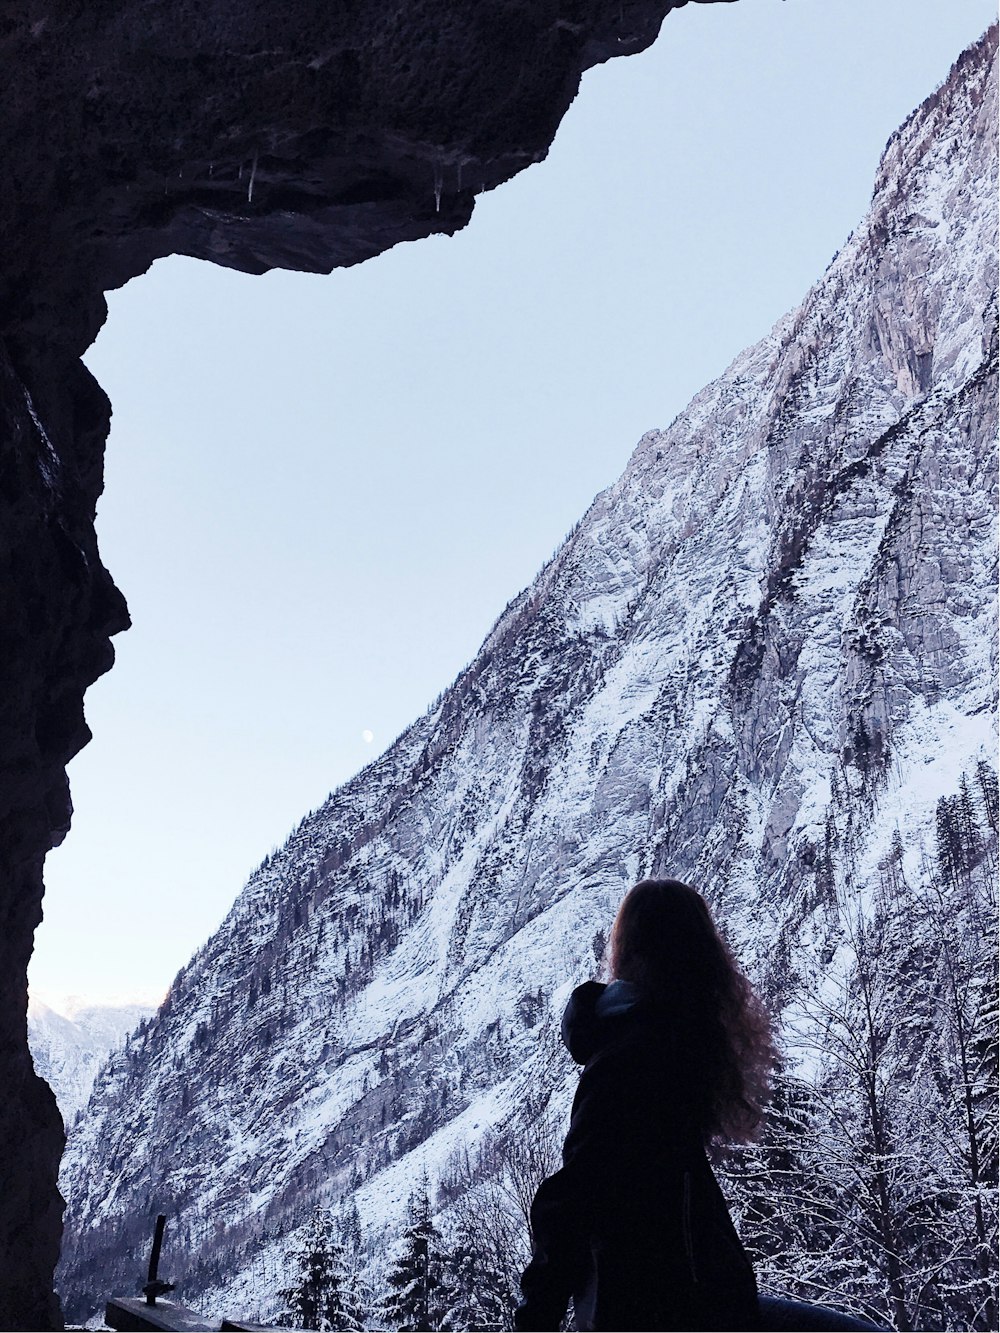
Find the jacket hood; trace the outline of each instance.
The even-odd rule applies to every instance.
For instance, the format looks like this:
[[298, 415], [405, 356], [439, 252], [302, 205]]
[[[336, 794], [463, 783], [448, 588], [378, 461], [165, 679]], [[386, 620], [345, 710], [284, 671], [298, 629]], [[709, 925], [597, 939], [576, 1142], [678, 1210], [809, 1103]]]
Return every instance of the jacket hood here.
[[583, 1065], [603, 1046], [616, 1038], [627, 1024], [640, 1002], [639, 994], [631, 983], [619, 980], [606, 985], [596, 981], [585, 982], [574, 990], [564, 1011], [561, 1030], [564, 1043], [575, 1061]]

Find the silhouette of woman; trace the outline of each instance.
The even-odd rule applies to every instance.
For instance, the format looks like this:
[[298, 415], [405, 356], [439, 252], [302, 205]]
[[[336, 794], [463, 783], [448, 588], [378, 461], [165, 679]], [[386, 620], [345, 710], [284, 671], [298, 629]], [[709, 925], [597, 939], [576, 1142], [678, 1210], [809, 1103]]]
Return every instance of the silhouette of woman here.
[[703, 898], [676, 880], [644, 880], [628, 892], [615, 919], [610, 942], [611, 985], [590, 981], [574, 990], [563, 1019], [563, 1038], [573, 1058], [583, 1066], [560, 1170], [540, 1184], [532, 1208], [533, 1256], [521, 1280], [523, 1299], [515, 1314], [516, 1330], [558, 1330], [572, 1295], [577, 1327], [582, 1330], [772, 1330], [871, 1329], [877, 1327], [825, 1308], [758, 1296], [755, 1277], [705, 1153], [714, 1141], [751, 1139], [759, 1125], [775, 1055], [769, 1017], [716, 930]]

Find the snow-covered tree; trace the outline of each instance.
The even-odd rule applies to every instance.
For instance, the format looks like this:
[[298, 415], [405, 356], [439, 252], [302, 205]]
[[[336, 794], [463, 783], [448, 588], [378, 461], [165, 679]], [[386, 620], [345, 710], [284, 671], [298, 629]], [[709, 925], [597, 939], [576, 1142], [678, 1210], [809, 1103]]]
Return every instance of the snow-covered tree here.
[[321, 1330], [354, 1330], [363, 1327], [352, 1291], [336, 1219], [328, 1209], [316, 1208], [298, 1248], [292, 1256], [296, 1269], [291, 1285], [278, 1293], [288, 1307], [289, 1321], [304, 1329]]
[[409, 1201], [408, 1218], [398, 1255], [385, 1278], [389, 1291], [383, 1305], [383, 1315], [387, 1327], [405, 1333], [426, 1333], [440, 1328], [444, 1312], [443, 1266], [440, 1235], [431, 1215], [428, 1184], [426, 1177]]
[[872, 1274], [863, 1266], [842, 1216], [843, 1194], [824, 1149], [821, 1132], [822, 1108], [809, 1081], [782, 1073], [777, 1076], [767, 1121], [759, 1141], [732, 1149], [720, 1165], [722, 1182], [742, 1239], [753, 1262], [761, 1290], [769, 1294], [837, 1306], [861, 1314], [874, 1313], [865, 1301], [872, 1289]]
[[997, 983], [995, 967], [996, 905], [994, 877], [982, 858], [949, 894], [934, 880], [922, 895], [923, 931], [934, 943], [933, 1004], [921, 1064], [933, 1093], [925, 1098], [928, 1133], [942, 1185], [939, 1215], [935, 1220], [940, 1275], [936, 1284], [947, 1291], [946, 1304], [952, 1320], [957, 1316], [970, 1328], [997, 1328], [996, 1261], [998, 1230], [997, 1201], [997, 1108], [998, 1104]]
[[526, 1125], [486, 1137], [472, 1161], [466, 1153], [456, 1166], [453, 1183], [461, 1186], [458, 1200], [450, 1211], [445, 1248], [445, 1278], [446, 1308], [442, 1327], [459, 1330], [505, 1330], [513, 1328], [513, 1311], [520, 1298], [519, 1278], [530, 1257], [530, 1205], [541, 1180], [559, 1165], [561, 1134], [543, 1102], [534, 1106], [529, 1098]]
[[483, 1235], [474, 1225], [475, 1206], [470, 1207], [471, 1195], [463, 1197], [459, 1216], [446, 1232], [441, 1298], [441, 1329], [473, 1331], [486, 1330], [498, 1331], [512, 1329], [512, 1314], [515, 1302], [510, 1291], [506, 1273]]
[[805, 1059], [799, 1079], [780, 1081], [771, 1124], [761, 1143], [737, 1156], [730, 1180], [737, 1214], [765, 1287], [783, 1293], [845, 1306], [905, 1329], [996, 1328], [997, 1167], [996, 902], [986, 804], [982, 817], [967, 779], [956, 796], [938, 802], [935, 856], [906, 857], [901, 838], [894, 837], [876, 883], [855, 883], [845, 874], [838, 888], [841, 944], [822, 983], [806, 985], [794, 1001], [794, 1046]]

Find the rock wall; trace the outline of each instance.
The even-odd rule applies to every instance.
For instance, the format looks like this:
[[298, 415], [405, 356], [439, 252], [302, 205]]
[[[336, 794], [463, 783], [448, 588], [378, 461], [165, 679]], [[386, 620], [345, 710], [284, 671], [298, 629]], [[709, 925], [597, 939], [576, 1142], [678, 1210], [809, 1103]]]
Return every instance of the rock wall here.
[[107, 399], [79, 360], [106, 317], [103, 291], [120, 286], [160, 256], [179, 252], [257, 274], [275, 266], [317, 272], [362, 261], [403, 240], [460, 229], [471, 217], [475, 196], [543, 158], [587, 66], [647, 47], [666, 13], [687, 0], [362, 0], [223, 3], [219, 0], [92, 0], [13, 0], [0, 19], [0, 52], [5, 72], [4, 188], [0, 195], [0, 232], [4, 239], [0, 292], [0, 514], [4, 646], [0, 700], [0, 942], [0, 1159], [6, 1164], [0, 1206], [0, 1327], [14, 1330], [62, 1326], [50, 1279], [59, 1246], [61, 1205], [55, 1183], [63, 1132], [52, 1093], [34, 1073], [26, 1041], [26, 969], [41, 910], [43, 857], [67, 831], [71, 810], [64, 765], [89, 739], [81, 705], [85, 689], [114, 659], [109, 637], [129, 625], [125, 604], [100, 560], [93, 524], [110, 413]]

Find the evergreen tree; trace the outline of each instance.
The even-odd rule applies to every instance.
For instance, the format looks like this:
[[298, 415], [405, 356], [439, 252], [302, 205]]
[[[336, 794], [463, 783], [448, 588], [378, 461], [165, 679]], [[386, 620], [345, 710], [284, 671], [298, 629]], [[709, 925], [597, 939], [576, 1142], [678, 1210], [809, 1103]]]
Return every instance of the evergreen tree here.
[[428, 1333], [441, 1327], [444, 1297], [440, 1235], [432, 1219], [426, 1177], [417, 1191], [410, 1199], [407, 1226], [404, 1233], [400, 1252], [386, 1279], [390, 1290], [382, 1308], [388, 1327], [404, 1333]]
[[443, 1269], [441, 1306], [442, 1310], [441, 1329], [467, 1332], [484, 1330], [500, 1331], [510, 1329], [516, 1294], [509, 1290], [505, 1277], [488, 1253], [482, 1237], [469, 1226], [467, 1218], [463, 1217], [451, 1231]]
[[341, 1249], [344, 1278], [342, 1284], [342, 1307], [346, 1321], [342, 1327], [352, 1330], [364, 1328], [366, 1319], [374, 1304], [373, 1292], [363, 1273], [366, 1260], [364, 1241], [359, 1212], [355, 1200], [351, 1198], [341, 1205], [336, 1216], [337, 1233]]
[[297, 1277], [289, 1287], [280, 1291], [279, 1295], [287, 1304], [289, 1321], [304, 1329], [317, 1330], [334, 1330], [357, 1329], [361, 1326], [347, 1288], [343, 1249], [338, 1238], [335, 1220], [327, 1209], [317, 1208], [314, 1213], [298, 1250], [293, 1257], [297, 1265]]
[[980, 797], [989, 827], [995, 833], [998, 827], [998, 805], [1000, 801], [998, 797], [998, 779], [996, 771], [984, 760], [980, 760], [977, 766], [977, 780], [980, 791]]

